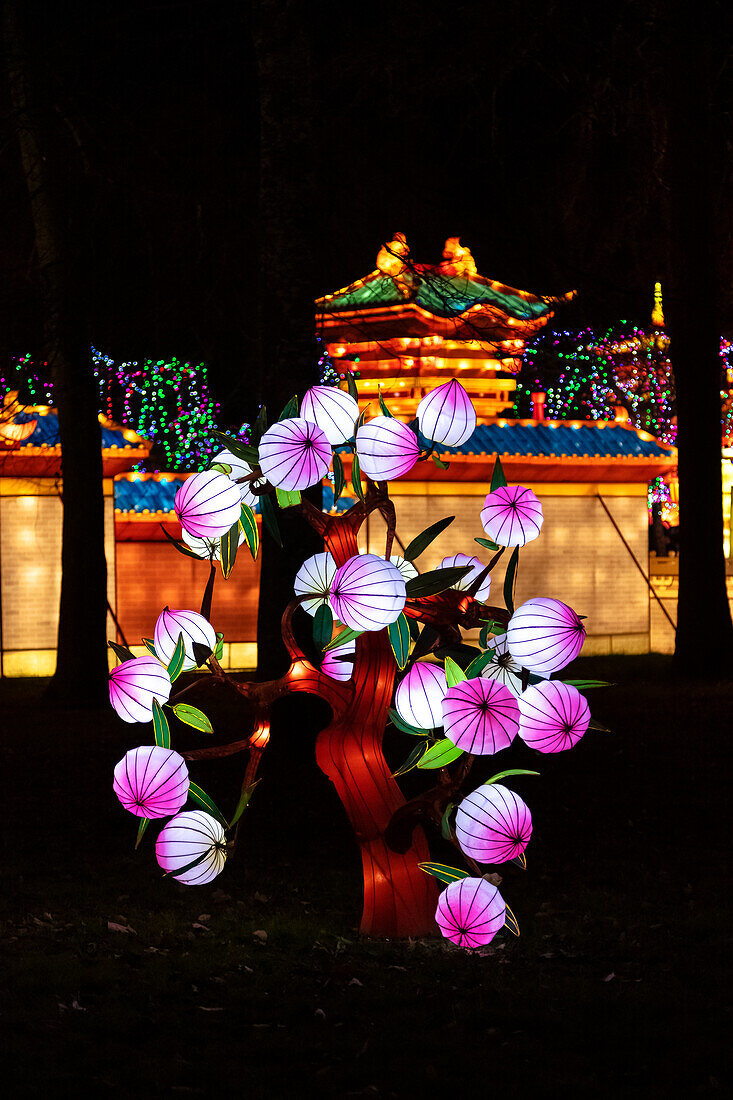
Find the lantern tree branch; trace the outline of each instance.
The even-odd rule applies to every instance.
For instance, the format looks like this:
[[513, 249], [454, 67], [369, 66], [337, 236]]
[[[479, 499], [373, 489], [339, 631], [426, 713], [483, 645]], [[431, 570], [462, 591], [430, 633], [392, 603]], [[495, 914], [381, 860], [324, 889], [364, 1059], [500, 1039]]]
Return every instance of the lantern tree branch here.
[[439, 828], [447, 805], [460, 789], [471, 769], [474, 759], [473, 755], [465, 753], [452, 773], [447, 767], [440, 770], [438, 782], [435, 786], [409, 800], [394, 813], [385, 831], [385, 841], [392, 850], [403, 855], [411, 847], [413, 830], [419, 824], [431, 823]]

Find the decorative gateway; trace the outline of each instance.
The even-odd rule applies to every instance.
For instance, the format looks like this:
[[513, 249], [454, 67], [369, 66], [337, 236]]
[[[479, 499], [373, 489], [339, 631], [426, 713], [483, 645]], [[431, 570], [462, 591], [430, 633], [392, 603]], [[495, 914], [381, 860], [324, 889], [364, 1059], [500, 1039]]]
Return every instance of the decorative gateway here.
[[[599, 683], [562, 680], [562, 669], [579, 654], [586, 633], [580, 615], [559, 600], [537, 596], [516, 609], [513, 602], [520, 547], [540, 535], [543, 508], [529, 488], [507, 486], [498, 456], [480, 519], [486, 534], [474, 540], [493, 555], [488, 564], [462, 552], [445, 558], [438, 569], [420, 574], [416, 562], [453, 517], [438, 520], [394, 557], [396, 516], [386, 480], [430, 460], [445, 469], [438, 449], [463, 435], [475, 422], [469, 398], [456, 381], [434, 388], [421, 403], [417, 420], [407, 424], [394, 418], [382, 399], [380, 415], [367, 423], [358, 411], [353, 377], [348, 376], [349, 393], [314, 386], [299, 405], [293, 397], [280, 420], [268, 428], [263, 417], [250, 445], [222, 435], [223, 449], [207, 471], [188, 480], [175, 500], [183, 539], [173, 540], [179, 552], [211, 561], [201, 612], [163, 608], [142, 658], [111, 642], [121, 662], [110, 674], [110, 702], [123, 721], [153, 724], [154, 744], [131, 749], [115, 768], [114, 790], [125, 808], [139, 818], [138, 844], [151, 819], [166, 819], [156, 839], [156, 856], [165, 873], [188, 885], [207, 883], [221, 872], [234, 847], [240, 819], [254, 790], [259, 763], [269, 739], [271, 702], [288, 692], [310, 692], [329, 702], [334, 717], [316, 740], [317, 763], [333, 782], [359, 840], [364, 868], [363, 933], [374, 936], [421, 936], [439, 931], [462, 948], [481, 948], [505, 926], [518, 935], [517, 921], [498, 889], [497, 867], [510, 862], [524, 869], [533, 820], [525, 799], [498, 781], [539, 772], [510, 766], [504, 755], [495, 774], [471, 791], [469, 777], [479, 758], [508, 753], [517, 737], [539, 754], [570, 749], [591, 724], [588, 704], [579, 690]], [[223, 641], [209, 623], [217, 561], [226, 580], [243, 540], [256, 559], [260, 534], [249, 502], [258, 497], [264, 528], [279, 543], [277, 508], [292, 508], [323, 537], [325, 550], [304, 562], [294, 581], [294, 596], [283, 615], [282, 634], [292, 663], [281, 679], [265, 683], [246, 682], [222, 670], [217, 656]], [[208, 716], [188, 702], [198, 681], [176, 690], [180, 673], [206, 666], [209, 684], [234, 686], [255, 722], [249, 738], [179, 754], [171, 749], [171, 716], [206, 735], [213, 732]], [[246, 752], [241, 797], [229, 820], [187, 773], [192, 761]], [[332, 464], [336, 499], [349, 475], [358, 501], [344, 514], [329, 516], [301, 497], [301, 491], [319, 482]], [[469, 871], [431, 862], [423, 826], [427, 821], [462, 853]], [[374, 510], [387, 522], [384, 556], [359, 552], [356, 535]], [[414, 744], [403, 765], [392, 774], [381, 747], [387, 724]], [[295, 640], [292, 616], [309, 614], [320, 662], [311, 664]], [[433, 773], [433, 785], [426, 794], [406, 800], [396, 779], [412, 769]], [[502, 607], [490, 591], [491, 571], [505, 552], [508, 556]], [[462, 630], [478, 630], [478, 645], [462, 644]]]

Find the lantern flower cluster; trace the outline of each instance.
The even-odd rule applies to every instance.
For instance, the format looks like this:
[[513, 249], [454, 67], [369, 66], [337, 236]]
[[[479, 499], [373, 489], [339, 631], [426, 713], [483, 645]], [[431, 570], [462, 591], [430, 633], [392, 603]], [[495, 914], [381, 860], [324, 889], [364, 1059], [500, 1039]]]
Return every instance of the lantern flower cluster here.
[[304, 396], [300, 410], [301, 418], [317, 425], [322, 430], [331, 446], [335, 447], [348, 442], [354, 437], [355, 423], [359, 416], [358, 403], [351, 395], [335, 387], [319, 385], [309, 389]]
[[372, 480], [381, 482], [401, 477], [412, 469], [418, 459], [420, 451], [417, 437], [412, 429], [407, 425], [393, 417], [377, 416], [362, 426], [356, 433], [356, 451], [361, 469]]
[[148, 722], [152, 720], [154, 699], [160, 704], [167, 702], [171, 691], [171, 682], [166, 668], [153, 656], [146, 655], [123, 662], [109, 673], [109, 696], [112, 707], [122, 720], [129, 723]]
[[402, 719], [413, 727], [426, 730], [441, 727], [443, 723], [443, 702], [447, 689], [446, 673], [441, 666], [424, 661], [416, 661], [397, 687], [395, 698], [395, 708]]
[[115, 767], [113, 787], [118, 798], [125, 809], [137, 816], [152, 819], [175, 815], [183, 806], [188, 798], [189, 786], [189, 773], [184, 759], [175, 751], [155, 745], [141, 747], [128, 751]]
[[448, 885], [439, 898], [436, 913], [436, 921], [443, 935], [460, 947], [474, 949], [487, 945], [505, 924], [506, 916], [506, 906], [497, 887], [482, 878], [465, 877]]
[[519, 705], [517, 699], [509, 689], [494, 681], [479, 677], [458, 683], [447, 689], [443, 702], [443, 722], [445, 735], [456, 746], [469, 753], [477, 755], [491, 755], [509, 746], [519, 730]]
[[586, 699], [573, 685], [551, 680], [530, 687], [519, 697], [520, 719], [519, 736], [529, 747], [544, 753], [552, 753], [569, 749], [578, 742], [588, 728], [590, 720], [590, 709]]
[[481, 514], [481, 522], [488, 537], [497, 544], [508, 547], [523, 546], [539, 536], [544, 517], [542, 505], [531, 489], [521, 486], [501, 486], [489, 493], [486, 497]]
[[520, 796], [502, 785], [495, 783], [482, 786], [463, 799], [458, 808], [455, 821], [456, 837], [462, 850], [466, 855], [480, 863], [489, 864], [499, 864], [516, 858], [524, 852], [530, 839], [532, 831], [532, 818], [528, 807]]
[[184, 650], [184, 661], [182, 671], [189, 671], [198, 666], [193, 646], [196, 642], [212, 651], [216, 650], [216, 633], [205, 617], [198, 613], [188, 610], [171, 610], [166, 607], [158, 618], [154, 632], [154, 643], [157, 656], [164, 665], [169, 665], [177, 645], [179, 637], [183, 636]]
[[404, 608], [406, 597], [405, 580], [397, 567], [390, 562], [373, 554], [361, 554], [351, 558], [335, 573], [331, 588], [330, 603], [333, 613], [340, 622], [355, 630], [364, 631], [380, 630], [396, 621]]
[[510, 653], [522, 666], [535, 673], [548, 675], [563, 668], [578, 656], [585, 639], [585, 629], [579, 616], [563, 602], [552, 598], [536, 597], [525, 602], [514, 612], [507, 629], [507, 644]]
[[[486, 568], [477, 557], [460, 553], [444, 558], [441, 562], [439, 568], [446, 568], [471, 566], [470, 570], [461, 578], [451, 586], [458, 591], [467, 591]], [[491, 579], [490, 574], [486, 574], [474, 596], [477, 602], [484, 602], [488, 597], [491, 586]]]
[[259, 463], [263, 474], [272, 485], [286, 491], [304, 490], [320, 482], [328, 471], [332, 458], [331, 445], [324, 431], [316, 424], [301, 417], [291, 417], [273, 424], [263, 435], [259, 444]]
[[236, 485], [240, 495], [240, 502], [252, 508], [258, 504], [258, 497], [252, 490], [253, 481], [240, 480], [251, 476], [253, 472], [252, 467], [244, 460], [225, 448], [213, 457], [210, 465], [229, 466], [230, 472], [226, 476]]
[[213, 880], [223, 869], [227, 854], [225, 833], [220, 823], [210, 814], [201, 810], [182, 812], [174, 817], [163, 827], [158, 835], [155, 848], [157, 861], [164, 871], [186, 885], [203, 885]]
[[239, 487], [225, 474], [217, 471], [209, 470], [195, 474], [186, 480], [177, 492], [174, 501], [174, 510], [183, 529], [188, 535], [203, 539], [216, 539], [227, 533], [240, 518], [241, 504]]
[[449, 447], [456, 447], [466, 442], [472, 435], [476, 427], [476, 414], [472, 403], [464, 388], [455, 379], [434, 388], [421, 401], [417, 410], [417, 416], [421, 433], [427, 439]]
[[305, 561], [298, 571], [294, 583], [294, 592], [297, 597], [309, 597], [302, 600], [301, 606], [309, 615], [314, 616], [321, 605], [328, 604], [334, 577], [337, 571], [336, 564], [331, 554], [327, 552], [323, 552], [314, 555]]

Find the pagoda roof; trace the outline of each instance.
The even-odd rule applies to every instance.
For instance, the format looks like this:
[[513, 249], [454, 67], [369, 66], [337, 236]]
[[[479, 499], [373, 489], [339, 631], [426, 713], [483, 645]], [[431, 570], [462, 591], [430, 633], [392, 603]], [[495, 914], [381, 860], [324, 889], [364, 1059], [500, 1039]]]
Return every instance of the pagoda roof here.
[[[31, 406], [23, 409], [5, 423], [0, 423], [0, 473], [5, 476], [55, 476], [60, 473], [61, 448], [58, 415], [51, 406]], [[130, 468], [133, 463], [146, 458], [152, 444], [138, 434], [107, 419], [100, 414], [104, 473], [106, 477]]]

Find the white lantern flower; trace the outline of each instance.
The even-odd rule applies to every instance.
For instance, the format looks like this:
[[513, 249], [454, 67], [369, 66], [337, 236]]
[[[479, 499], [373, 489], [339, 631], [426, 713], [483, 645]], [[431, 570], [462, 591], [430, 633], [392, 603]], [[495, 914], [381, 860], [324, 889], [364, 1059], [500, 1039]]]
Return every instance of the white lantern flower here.
[[203, 471], [188, 478], [175, 494], [174, 509], [184, 531], [195, 537], [212, 539], [225, 535], [240, 518], [241, 506], [239, 490], [226, 475], [217, 471]]
[[[188, 548], [194, 552], [202, 560], [219, 562], [221, 555], [221, 546], [219, 537], [215, 539], [201, 538], [191, 535], [186, 531], [182, 529], [182, 540]], [[245, 539], [245, 534], [240, 525], [239, 531], [238, 546], [241, 546]]]
[[443, 724], [443, 702], [447, 688], [446, 673], [440, 666], [424, 661], [417, 661], [398, 686], [395, 697], [395, 709], [407, 724], [422, 729], [440, 728]]
[[384, 481], [404, 476], [415, 464], [419, 456], [419, 444], [414, 431], [407, 425], [393, 417], [377, 416], [360, 428], [356, 435], [356, 449], [361, 469], [365, 475], [375, 481]]
[[297, 597], [306, 596], [313, 597], [302, 601], [301, 606], [309, 615], [314, 616], [321, 605], [328, 604], [333, 579], [337, 571], [337, 567], [335, 561], [329, 552], [315, 554], [304, 562], [298, 571], [294, 583], [294, 592]]
[[206, 618], [200, 614], [190, 610], [172, 610], [166, 607], [159, 616], [154, 631], [154, 643], [157, 656], [167, 667], [171, 660], [180, 636], [182, 635], [184, 644], [184, 660], [182, 671], [189, 671], [199, 666], [193, 650], [194, 643], [199, 643], [213, 652], [216, 648], [216, 632]]
[[358, 402], [349, 394], [335, 387], [327, 386], [314, 386], [305, 393], [301, 406], [300, 417], [319, 426], [326, 436], [330, 445], [334, 447], [353, 439], [355, 423], [359, 416]]
[[[186, 885], [203, 885], [213, 880], [223, 869], [227, 854], [225, 833], [220, 823], [213, 816], [202, 810], [182, 812], [169, 821], [160, 832], [156, 841], [156, 858], [162, 869]], [[183, 870], [196, 860], [201, 860], [194, 866]]]
[[[481, 676], [495, 681], [504, 685], [518, 697], [522, 694], [522, 667], [512, 656], [508, 648], [507, 635], [503, 634], [491, 639], [489, 643], [489, 648], [493, 648], [494, 652], [490, 661], [482, 671]], [[545, 677], [549, 674], [535, 673], [533, 674]]]
[[338, 620], [354, 630], [379, 630], [397, 620], [404, 607], [406, 599], [405, 581], [397, 568], [390, 562], [371, 554], [354, 555], [336, 572], [332, 584], [330, 602], [333, 613]]
[[[473, 567], [451, 587], [459, 591], [467, 591], [486, 567], [477, 557], [462, 554], [445, 557], [438, 568], [448, 568], [469, 566]], [[474, 597], [477, 602], [482, 603], [488, 598], [491, 586], [491, 576], [487, 573]]]
[[397, 555], [392, 555], [390, 560], [398, 569], [406, 582], [418, 576], [418, 571], [412, 562], [404, 558]]
[[260, 466], [263, 474], [273, 485], [286, 491], [296, 491], [303, 490], [320, 482], [327, 472], [332, 458], [331, 447], [325, 434], [319, 426], [301, 417], [292, 417], [275, 423], [263, 434], [258, 447]]
[[220, 464], [230, 466], [231, 472], [227, 476], [236, 485], [240, 495], [240, 501], [253, 509], [258, 503], [258, 498], [252, 491], [252, 482], [239, 480], [252, 474], [252, 468], [247, 462], [225, 448], [212, 459], [212, 464]]
[[514, 613], [507, 628], [507, 645], [512, 656], [524, 667], [538, 674], [550, 674], [563, 668], [579, 654], [585, 638], [585, 629], [581, 620], [575, 611], [560, 601], [552, 598], [536, 597], [525, 602]]
[[476, 427], [476, 413], [469, 397], [464, 388], [454, 379], [436, 387], [421, 400], [417, 412], [420, 430], [424, 437], [437, 443], [452, 447], [459, 446], [470, 438]]

